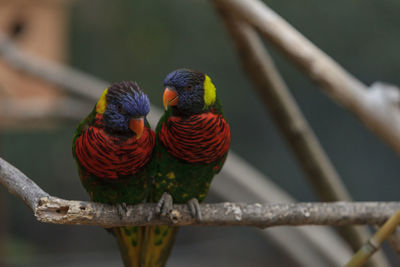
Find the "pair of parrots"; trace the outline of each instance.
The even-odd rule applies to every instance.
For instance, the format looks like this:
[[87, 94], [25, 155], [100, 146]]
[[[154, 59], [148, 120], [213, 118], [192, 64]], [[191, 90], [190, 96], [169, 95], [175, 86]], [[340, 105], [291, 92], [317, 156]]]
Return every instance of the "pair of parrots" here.
[[[216, 89], [209, 76], [199, 72], [187, 69], [179, 69], [168, 74], [164, 81], [163, 103], [166, 111], [161, 118], [154, 133], [146, 119], [150, 109], [149, 99], [136, 82], [128, 81], [113, 84], [104, 91], [91, 113], [80, 123], [75, 132], [73, 140], [73, 154], [78, 166], [81, 181], [93, 201], [111, 204], [135, 204], [149, 202], [158, 203], [158, 213], [165, 214], [172, 207], [172, 203], [188, 203], [194, 215], [200, 217], [198, 205], [206, 196], [213, 176], [220, 171], [226, 158], [230, 143], [230, 128], [223, 115], [220, 103], [216, 95]], [[165, 265], [177, 232], [178, 227], [162, 226], [148, 226], [146, 227], [120, 227], [110, 229], [117, 240], [125, 266], [136, 267], [161, 267]]]

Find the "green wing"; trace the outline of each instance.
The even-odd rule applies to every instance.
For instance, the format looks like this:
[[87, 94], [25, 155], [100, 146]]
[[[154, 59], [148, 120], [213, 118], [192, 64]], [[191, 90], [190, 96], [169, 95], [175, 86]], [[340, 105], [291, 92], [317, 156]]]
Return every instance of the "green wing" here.
[[[166, 111], [158, 123], [156, 130], [156, 145], [154, 155], [157, 159], [157, 172], [154, 177], [154, 180], [152, 196], [154, 202], [158, 201], [163, 193], [167, 192], [171, 194], [175, 203], [185, 203], [191, 199], [196, 198], [201, 202], [206, 196], [208, 192], [212, 178], [220, 171], [226, 159], [226, 155], [218, 161], [207, 164], [197, 164], [185, 162], [170, 155], [163, 145], [158, 137], [162, 123], [167, 122], [171, 115], [171, 111]], [[220, 108], [219, 103], [217, 108]]]
[[[161, 118], [156, 129], [156, 144], [153, 156], [153, 162], [156, 162], [153, 185], [151, 195], [151, 202], [157, 202], [165, 191], [172, 195], [174, 203], [186, 203], [193, 198], [197, 198], [200, 202], [204, 200], [208, 192], [211, 181], [215, 174], [219, 172], [225, 160], [226, 156], [219, 161], [208, 164], [194, 164], [185, 162], [178, 159], [169, 154], [162, 144], [158, 137], [163, 122], [166, 122], [171, 115], [170, 111], [166, 111]], [[161, 267], [165, 265], [174, 243], [175, 238], [178, 231], [178, 227], [162, 226], [153, 226], [151, 227], [146, 227], [144, 249], [145, 254], [144, 258], [146, 267]]]
[[[116, 204], [120, 203], [133, 204], [144, 202], [149, 198], [149, 172], [150, 168], [146, 166], [141, 172], [129, 177], [123, 177], [123, 179], [109, 180], [102, 179], [88, 173], [79, 163], [75, 153], [75, 141], [83, 132], [87, 128], [94, 123], [94, 119], [96, 115], [95, 107], [90, 114], [84, 119], [81, 122], [76, 129], [74, 134], [72, 148], [73, 156], [76, 160], [81, 182], [89, 194], [92, 201], [110, 204]], [[120, 227], [110, 229], [110, 231], [116, 238], [125, 267], [138, 267], [142, 266], [140, 262], [142, 251], [142, 245], [145, 231], [145, 227]], [[145, 126], [150, 127], [147, 121]]]

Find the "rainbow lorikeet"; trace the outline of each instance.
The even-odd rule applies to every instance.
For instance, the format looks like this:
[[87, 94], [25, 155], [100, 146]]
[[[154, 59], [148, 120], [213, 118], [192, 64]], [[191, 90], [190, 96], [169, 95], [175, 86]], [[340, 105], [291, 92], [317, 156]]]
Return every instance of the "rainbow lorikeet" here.
[[[149, 113], [150, 105], [148, 97], [141, 90], [136, 82], [126, 81], [113, 84], [104, 91], [93, 110], [78, 126], [74, 135], [72, 152], [78, 166], [81, 181], [93, 201], [110, 204], [131, 204], [135, 204], [147, 201], [149, 196], [151, 179], [149, 177], [149, 163], [151, 159], [155, 142], [155, 134], [151, 129], [145, 117]], [[119, 227], [110, 229], [117, 239], [125, 266], [141, 266], [140, 258], [144, 233], [144, 227]]]
[[[187, 203], [196, 217], [200, 218], [198, 203], [204, 200], [209, 189], [212, 178], [220, 171], [225, 161], [230, 144], [230, 128], [223, 115], [221, 105], [216, 95], [216, 89], [209, 76], [200, 72], [187, 69], [179, 69], [168, 74], [164, 81], [163, 103], [166, 110], [158, 123], [156, 131], [156, 145], [153, 157], [156, 158], [157, 168], [154, 178], [151, 198], [153, 202], [158, 202], [159, 213], [165, 214], [172, 209], [172, 200], [176, 203]], [[146, 228], [146, 236], [145, 241], [147, 266], [160, 267], [165, 265], [178, 228], [167, 226], [154, 226]]]

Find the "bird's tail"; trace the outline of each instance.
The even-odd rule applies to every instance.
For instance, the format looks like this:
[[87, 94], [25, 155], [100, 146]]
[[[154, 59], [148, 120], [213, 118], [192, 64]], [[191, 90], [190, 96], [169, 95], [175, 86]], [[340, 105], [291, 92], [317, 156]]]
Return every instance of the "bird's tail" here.
[[113, 228], [112, 231], [116, 238], [125, 267], [141, 267], [143, 266], [140, 261], [141, 257], [141, 251], [143, 247], [143, 239], [145, 232], [145, 227], [133, 226], [135, 227], [123, 227]]
[[148, 226], [145, 228], [144, 235], [145, 235], [142, 249], [141, 262], [142, 263], [141, 267], [163, 267], [166, 263], [169, 255], [173, 246], [178, 229], [178, 227], [162, 226]]

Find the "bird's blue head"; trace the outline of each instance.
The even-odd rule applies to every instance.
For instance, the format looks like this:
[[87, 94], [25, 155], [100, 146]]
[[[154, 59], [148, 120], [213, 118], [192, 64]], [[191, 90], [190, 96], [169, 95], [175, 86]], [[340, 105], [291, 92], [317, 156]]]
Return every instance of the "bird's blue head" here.
[[188, 69], [178, 69], [168, 74], [164, 80], [164, 88], [163, 103], [166, 110], [170, 106], [175, 115], [186, 116], [202, 113], [215, 103], [216, 99], [216, 89], [209, 76], [203, 73]]
[[145, 116], [150, 112], [150, 103], [148, 98], [139, 87], [137, 83], [133, 81], [123, 81], [118, 83], [113, 83], [109, 88], [104, 91], [97, 104], [96, 109], [97, 113], [103, 114], [103, 121], [106, 131], [111, 133], [128, 134], [135, 133], [139, 140], [144, 128], [144, 122]]

